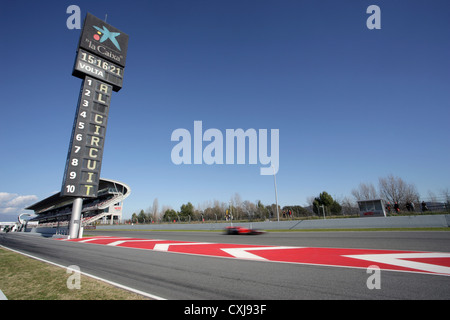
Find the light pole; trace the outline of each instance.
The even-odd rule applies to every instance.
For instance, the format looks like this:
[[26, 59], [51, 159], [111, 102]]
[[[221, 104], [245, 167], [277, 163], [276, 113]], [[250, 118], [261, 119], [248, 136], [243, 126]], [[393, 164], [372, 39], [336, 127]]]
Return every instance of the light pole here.
[[275, 194], [276, 202], [277, 216], [277, 220], [279, 223], [279, 216], [278, 201], [277, 192], [276, 179], [276, 175], [275, 170], [273, 164], [272, 166], [273, 170], [274, 174], [273, 173], [274, 179]]
[[326, 219], [325, 216], [325, 212], [324, 205], [319, 206], [322, 207], [323, 212], [324, 220]]

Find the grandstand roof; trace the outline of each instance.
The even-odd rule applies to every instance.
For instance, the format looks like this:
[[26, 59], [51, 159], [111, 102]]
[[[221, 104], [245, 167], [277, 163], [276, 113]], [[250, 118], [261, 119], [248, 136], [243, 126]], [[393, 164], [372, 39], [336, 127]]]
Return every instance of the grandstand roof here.
[[[63, 206], [61, 205], [72, 203], [76, 197], [66, 196], [61, 196], [59, 192], [25, 208], [27, 210], [34, 210], [36, 214], [47, 211], [53, 208]], [[131, 190], [129, 186], [121, 182], [116, 181], [108, 179], [101, 178], [99, 182], [99, 186], [98, 191], [102, 190], [106, 188], [111, 188], [122, 194], [122, 199], [126, 198], [130, 194]]]

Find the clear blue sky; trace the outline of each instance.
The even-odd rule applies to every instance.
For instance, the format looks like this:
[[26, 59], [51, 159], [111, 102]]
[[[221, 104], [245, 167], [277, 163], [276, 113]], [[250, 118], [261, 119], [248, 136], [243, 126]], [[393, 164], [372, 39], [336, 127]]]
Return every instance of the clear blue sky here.
[[[450, 187], [450, 34], [450, 1], [310, 0], [212, 0], [111, 1], [6, 1], [0, 10], [2, 75], [0, 102], [0, 214], [21, 213], [23, 207], [51, 195], [60, 190], [81, 80], [71, 75], [80, 30], [68, 30], [66, 8], [73, 3], [80, 7], [82, 19], [88, 11], [100, 18], [108, 15], [107, 22], [130, 35], [123, 90], [112, 96], [101, 176], [128, 184], [133, 192], [124, 205], [124, 217], [147, 208], [158, 198], [160, 206], [169, 205], [176, 209], [189, 201], [195, 206], [215, 199], [226, 202], [237, 192], [243, 200], [260, 200], [266, 204], [275, 203], [273, 177], [260, 175], [260, 165], [176, 165], [171, 162], [172, 131], [183, 127], [193, 134], [194, 120], [202, 120], [204, 130], [215, 127], [225, 135], [226, 129], [279, 129], [279, 169], [277, 177], [279, 205], [305, 205], [307, 197], [326, 191], [337, 198], [348, 196], [362, 182], [378, 184], [378, 178], [392, 174], [414, 184], [423, 197]], [[381, 30], [368, 30], [366, 8], [373, 3], [381, 7]]]

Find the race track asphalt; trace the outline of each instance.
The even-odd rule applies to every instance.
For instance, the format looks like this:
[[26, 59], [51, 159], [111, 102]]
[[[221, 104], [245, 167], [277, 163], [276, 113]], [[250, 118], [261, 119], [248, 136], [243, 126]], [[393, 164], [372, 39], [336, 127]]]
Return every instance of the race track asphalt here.
[[[380, 271], [381, 289], [369, 289], [366, 282], [371, 274], [364, 269], [242, 260], [162, 252], [56, 240], [25, 233], [0, 234], [0, 245], [66, 266], [73, 265], [79, 266], [81, 271], [166, 299], [237, 300], [255, 299], [261, 300], [332, 299], [437, 299], [446, 300], [450, 299], [450, 276], [393, 271]], [[259, 245], [378, 249], [450, 252], [450, 232], [442, 231], [323, 232], [276, 232], [255, 236], [228, 236], [218, 232], [110, 231], [98, 231], [85, 232], [95, 236], [99, 235], [153, 239]]]

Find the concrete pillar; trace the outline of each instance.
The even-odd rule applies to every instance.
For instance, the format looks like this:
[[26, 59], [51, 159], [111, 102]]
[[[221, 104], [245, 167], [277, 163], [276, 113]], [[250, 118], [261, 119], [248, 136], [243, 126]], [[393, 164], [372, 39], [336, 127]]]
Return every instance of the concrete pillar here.
[[83, 200], [82, 198], [76, 198], [73, 203], [72, 210], [70, 225], [69, 236], [70, 239], [75, 239], [79, 237], [79, 231], [81, 223], [81, 215]]

